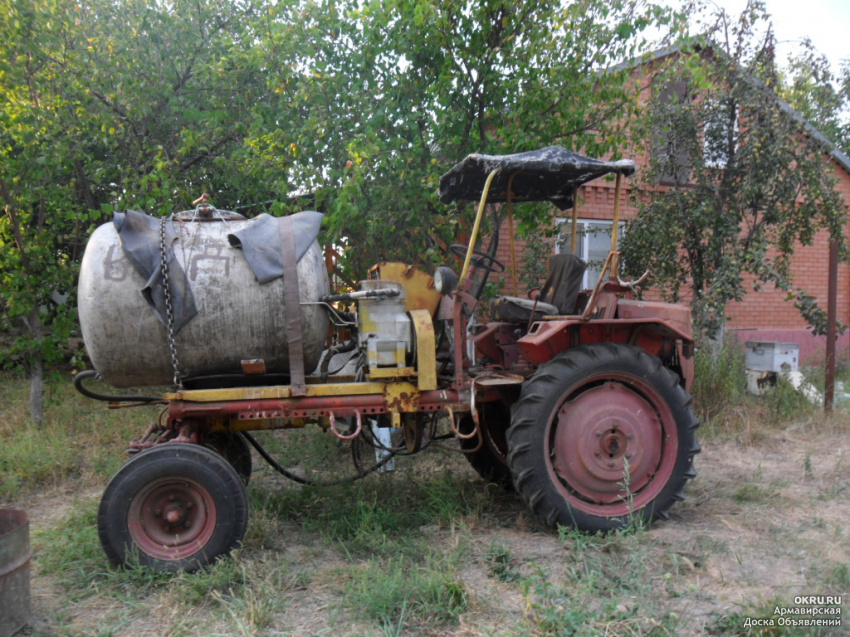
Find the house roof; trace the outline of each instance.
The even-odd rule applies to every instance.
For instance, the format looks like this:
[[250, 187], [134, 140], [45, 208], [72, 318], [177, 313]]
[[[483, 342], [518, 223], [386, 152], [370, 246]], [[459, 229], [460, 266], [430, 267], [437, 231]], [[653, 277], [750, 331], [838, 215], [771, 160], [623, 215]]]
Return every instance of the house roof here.
[[[802, 127], [805, 133], [818, 141], [828, 149], [829, 156], [846, 172], [850, 175], [850, 157], [841, 151], [835, 143], [828, 138], [772, 90], [768, 89], [772, 92], [780, 108]], [[688, 47], [692, 47], [696, 52], [705, 49], [715, 50], [710, 44], [703, 44], [698, 42], [675, 45], [655, 50], [639, 58], [633, 59], [616, 66], [614, 70], [621, 70], [653, 62], [684, 51]], [[757, 78], [751, 78], [763, 87], [768, 88]]]

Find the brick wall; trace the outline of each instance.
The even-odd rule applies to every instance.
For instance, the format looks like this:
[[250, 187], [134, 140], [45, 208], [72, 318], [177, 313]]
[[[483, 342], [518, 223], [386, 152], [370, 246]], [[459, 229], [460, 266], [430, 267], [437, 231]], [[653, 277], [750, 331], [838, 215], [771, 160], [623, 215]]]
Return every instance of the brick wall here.
[[[727, 309], [730, 319], [727, 325], [729, 330], [798, 330], [801, 334], [807, 331], [807, 325], [791, 301], [787, 300], [783, 291], [763, 287], [760, 291], [754, 291], [751, 280], [746, 283], [749, 291], [743, 301], [731, 304]], [[820, 306], [825, 310], [827, 305], [828, 263], [828, 239], [825, 232], [816, 236], [813, 246], [797, 246], [792, 261], [793, 283], [816, 297]], [[578, 216], [582, 218], [611, 220], [613, 216], [614, 181], [598, 180], [580, 189]], [[527, 253], [525, 240], [516, 236], [516, 230], [505, 220], [500, 231], [500, 240], [497, 256], [508, 268], [505, 273], [491, 277], [505, 294], [514, 294], [510, 270], [510, 234], [514, 233], [517, 267], [521, 272]], [[850, 266], [842, 262], [839, 266], [838, 293], [838, 318], [844, 325], [850, 324]], [[838, 188], [846, 201], [850, 203], [850, 175], [837, 164], [832, 164], [838, 183]], [[627, 180], [622, 188], [621, 219], [631, 219], [637, 212], [628, 203], [632, 191]], [[569, 219], [571, 212], [552, 210], [552, 225], [558, 217]], [[525, 297], [528, 287], [518, 274], [518, 294]], [[660, 296], [648, 289], [647, 298], [656, 299]], [[549, 251], [554, 254], [554, 244]]]

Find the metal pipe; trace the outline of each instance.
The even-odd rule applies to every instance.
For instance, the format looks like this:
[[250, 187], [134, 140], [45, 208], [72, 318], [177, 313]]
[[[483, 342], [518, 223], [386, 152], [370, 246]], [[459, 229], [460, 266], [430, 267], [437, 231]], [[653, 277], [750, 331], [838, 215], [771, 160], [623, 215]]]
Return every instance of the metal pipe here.
[[518, 296], [518, 284], [515, 245], [514, 235], [515, 231], [514, 226], [512, 185], [516, 172], [509, 177], [507, 189], [507, 203], [509, 230], [510, 255], [514, 296]]
[[328, 295], [321, 297], [320, 301], [324, 303], [346, 302], [366, 298], [389, 297], [397, 297], [400, 293], [399, 289], [389, 288], [382, 288], [371, 290], [362, 290], [353, 292], [334, 295]]
[[836, 366], [837, 312], [838, 265], [839, 255], [839, 248], [837, 240], [830, 240], [829, 246], [827, 321], [827, 332], [825, 374], [825, 401], [824, 408], [827, 413], [832, 412], [834, 401], [835, 377]]
[[578, 207], [578, 194], [579, 188], [576, 186], [573, 191], [573, 206], [572, 213], [571, 236], [570, 254], [576, 255], [577, 239], [577, 229]]
[[462, 289], [466, 279], [471, 261], [481, 222], [488, 197], [492, 181], [500, 169], [496, 168], [487, 177], [480, 201], [473, 228], [466, 256], [457, 287], [457, 289]]
[[[618, 172], [616, 175], [615, 188], [615, 196], [613, 216], [611, 240], [611, 251], [612, 255], [616, 253], [618, 238], [618, 229], [620, 217], [620, 204], [622, 180], [622, 174]], [[611, 268], [609, 272], [609, 277], [613, 279], [617, 277], [619, 272], [619, 253], [611, 261]]]

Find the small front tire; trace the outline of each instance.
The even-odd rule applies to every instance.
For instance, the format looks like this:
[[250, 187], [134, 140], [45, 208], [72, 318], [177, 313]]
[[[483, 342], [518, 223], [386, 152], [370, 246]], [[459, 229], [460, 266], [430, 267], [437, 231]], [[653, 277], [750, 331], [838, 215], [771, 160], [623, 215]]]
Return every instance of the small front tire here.
[[243, 538], [247, 528], [248, 503], [244, 485], [236, 471], [222, 456], [200, 445], [180, 443], [163, 443], [133, 457], [118, 470], [106, 487], [98, 512], [98, 530], [101, 543], [108, 558], [115, 565], [141, 565], [163, 572], [194, 571], [212, 563], [217, 557], [229, 553]]

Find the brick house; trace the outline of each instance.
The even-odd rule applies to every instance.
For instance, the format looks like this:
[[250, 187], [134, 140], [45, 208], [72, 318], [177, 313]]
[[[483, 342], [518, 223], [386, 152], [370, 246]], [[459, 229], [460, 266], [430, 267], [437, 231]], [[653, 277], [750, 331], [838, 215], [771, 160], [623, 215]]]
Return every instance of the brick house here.
[[[787, 300], [782, 290], [764, 288], [757, 292], [751, 288], [742, 301], [732, 303], [727, 307], [728, 321], [726, 325], [727, 333], [737, 335], [740, 340], [795, 342], [799, 344], [801, 362], [822, 357], [826, 338], [814, 336], [792, 302]], [[579, 228], [575, 252], [591, 264], [585, 276], [585, 286], [590, 287], [596, 282], [601, 264], [594, 269], [593, 264], [604, 259], [610, 246], [611, 223], [614, 206], [614, 180], [599, 179], [580, 188], [578, 210]], [[793, 257], [792, 269], [794, 285], [805, 290], [817, 299], [818, 304], [825, 310], [827, 303], [828, 275], [827, 269], [828, 235], [821, 231], [810, 246], [798, 246]], [[834, 172], [838, 189], [845, 202], [850, 202], [850, 158], [835, 149], [825, 160], [825, 165]], [[850, 264], [840, 262], [838, 276], [838, 318], [843, 325], [850, 325]], [[558, 238], [546, 249], [552, 253], [570, 250], [570, 212], [553, 211], [553, 224], [559, 231]], [[634, 195], [638, 194], [634, 180], [626, 180], [622, 187], [621, 216], [626, 223], [638, 213], [630, 204]], [[516, 233], [505, 220], [501, 228], [497, 257], [506, 264], [510, 263], [509, 233]], [[783, 108], [802, 125], [807, 134], [826, 141], [824, 137], [781, 100]], [[515, 247], [519, 269], [525, 255], [531, 254], [524, 240], [517, 238]], [[513, 294], [513, 283], [506, 272], [495, 280], [506, 293]], [[839, 337], [839, 352], [847, 352], [850, 342], [850, 330]], [[637, 155], [629, 157], [636, 161], [639, 173], [646, 165], [648, 158]], [[672, 51], [664, 51], [653, 58], [670, 55]], [[647, 298], [656, 297], [649, 288]], [[519, 295], [525, 292], [520, 285]]]

